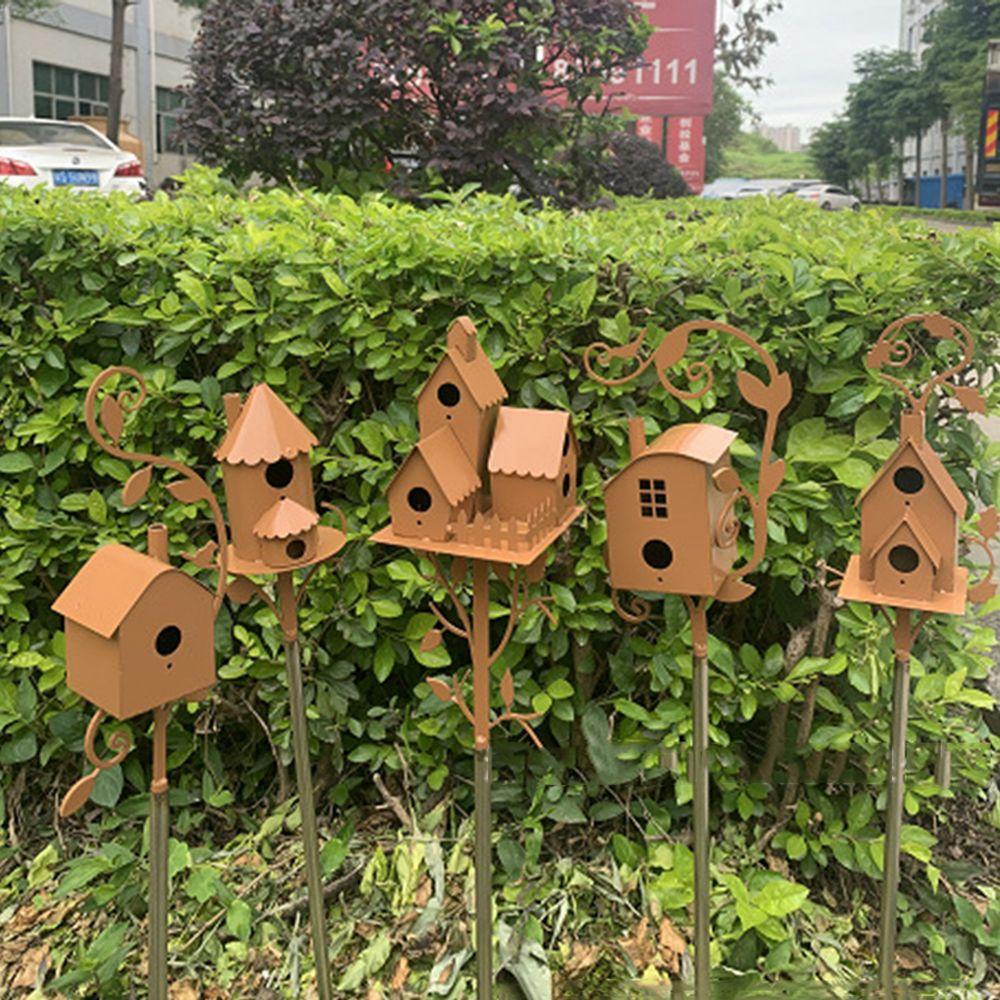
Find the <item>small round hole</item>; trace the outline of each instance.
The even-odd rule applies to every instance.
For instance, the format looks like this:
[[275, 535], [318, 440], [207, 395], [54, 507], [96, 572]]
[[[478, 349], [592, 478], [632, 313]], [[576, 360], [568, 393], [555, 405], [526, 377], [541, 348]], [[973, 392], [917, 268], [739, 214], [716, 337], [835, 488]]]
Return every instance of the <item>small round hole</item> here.
[[295, 560], [301, 559], [304, 555], [306, 550], [306, 545], [304, 541], [300, 539], [294, 539], [286, 545], [286, 553], [290, 559]]
[[563, 476], [562, 485], [562, 494], [565, 498], [569, 496], [571, 485], [571, 478], [568, 472]]
[[155, 639], [155, 649], [160, 656], [168, 656], [173, 653], [179, 648], [182, 638], [182, 633], [179, 627], [172, 625], [168, 625], [160, 630]]
[[642, 556], [645, 562], [652, 568], [659, 570], [667, 569], [673, 561], [673, 553], [671, 547], [660, 539], [653, 539], [645, 543], [642, 550]]
[[925, 484], [925, 477], [919, 469], [911, 466], [902, 466], [895, 471], [893, 478], [894, 484], [899, 491], [905, 494], [912, 495], [921, 491]]
[[904, 544], [895, 546], [889, 552], [889, 559], [890, 565], [900, 573], [911, 573], [917, 569], [920, 563], [920, 558], [916, 550], [910, 546]]
[[461, 397], [461, 393], [458, 387], [454, 383], [446, 382], [440, 385], [437, 392], [437, 398], [442, 405], [450, 408], [456, 406], [460, 401]]
[[281, 459], [276, 462], [269, 464], [265, 472], [265, 479], [270, 486], [276, 489], [284, 488], [290, 484], [294, 475], [294, 469], [291, 462], [286, 459]]
[[432, 499], [431, 495], [427, 489], [423, 487], [414, 487], [409, 492], [407, 496], [407, 501], [412, 510], [422, 513], [428, 511], [432, 504]]

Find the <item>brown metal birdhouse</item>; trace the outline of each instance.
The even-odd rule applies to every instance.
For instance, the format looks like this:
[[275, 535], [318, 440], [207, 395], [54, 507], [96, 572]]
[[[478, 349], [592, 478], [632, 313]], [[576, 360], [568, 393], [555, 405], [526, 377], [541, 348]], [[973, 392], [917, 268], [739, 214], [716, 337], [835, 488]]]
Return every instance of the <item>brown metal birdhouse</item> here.
[[497, 515], [507, 518], [525, 518], [542, 505], [549, 504], [562, 514], [576, 507], [578, 446], [569, 414], [565, 412], [509, 407], [500, 407], [488, 460], [492, 509]]
[[65, 617], [67, 686], [115, 718], [126, 719], [174, 701], [191, 697], [215, 684], [214, 628], [215, 610], [212, 593], [184, 572], [160, 560], [116, 543], [98, 549], [53, 604], [53, 609]]
[[446, 351], [418, 396], [419, 440], [387, 488], [392, 525], [375, 536], [377, 540], [430, 551], [529, 565], [548, 548], [580, 510], [576, 503], [578, 447], [568, 412], [500, 406], [508, 394], [477, 340], [475, 326], [464, 316], [453, 323], [448, 332]]
[[611, 586], [615, 589], [714, 597], [724, 583], [736, 558], [736, 525], [731, 513], [737, 493], [737, 481], [731, 465], [730, 448], [737, 435], [727, 429], [707, 424], [676, 425], [647, 445], [642, 418], [633, 418], [629, 424], [630, 463], [604, 487], [608, 535], [606, 553]]
[[224, 398], [229, 429], [215, 456], [223, 463], [223, 478], [232, 536], [229, 569], [239, 575], [266, 574], [305, 567], [328, 559], [344, 545], [343, 532], [320, 526], [314, 498], [310, 452], [318, 440], [266, 384], [255, 385], [243, 403], [236, 394]]
[[453, 322], [448, 332], [446, 353], [430, 376], [418, 395], [417, 404], [420, 435], [423, 440], [445, 426], [451, 429], [479, 477], [485, 478], [487, 457], [500, 403], [506, 399], [508, 394], [479, 343], [475, 326], [469, 318], [461, 317]]
[[900, 445], [858, 499], [861, 513], [861, 552], [850, 561], [840, 595], [848, 600], [961, 615], [965, 608], [968, 573], [958, 565], [958, 543], [961, 521], [968, 503], [925, 438], [923, 411], [910, 411], [903, 415]]

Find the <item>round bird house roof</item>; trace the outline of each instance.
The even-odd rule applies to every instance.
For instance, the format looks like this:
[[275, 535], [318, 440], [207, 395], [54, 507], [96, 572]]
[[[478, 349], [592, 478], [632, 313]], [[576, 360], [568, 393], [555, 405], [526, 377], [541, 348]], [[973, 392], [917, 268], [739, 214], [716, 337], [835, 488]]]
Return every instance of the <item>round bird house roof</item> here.
[[282, 498], [265, 512], [254, 525], [253, 532], [256, 537], [267, 540], [287, 538], [303, 534], [320, 522], [318, 512], [307, 508], [290, 498]]

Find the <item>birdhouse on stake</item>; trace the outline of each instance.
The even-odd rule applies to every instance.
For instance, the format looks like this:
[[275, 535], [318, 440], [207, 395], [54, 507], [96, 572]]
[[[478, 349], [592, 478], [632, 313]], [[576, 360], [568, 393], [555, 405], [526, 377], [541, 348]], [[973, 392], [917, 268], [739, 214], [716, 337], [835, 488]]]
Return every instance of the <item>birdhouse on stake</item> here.
[[678, 424], [647, 444], [642, 417], [634, 417], [629, 423], [630, 463], [604, 487], [608, 535], [606, 553], [610, 582], [613, 589], [707, 596], [717, 595], [735, 561], [737, 525], [731, 513], [739, 482], [731, 464], [730, 448], [737, 434], [711, 424]]
[[[427, 678], [429, 687], [439, 700], [456, 706], [473, 727], [475, 744], [476, 862], [476, 932], [477, 996], [482, 1000], [492, 995], [492, 939], [490, 813], [490, 741], [493, 728], [511, 721], [521, 726], [537, 746], [542, 746], [531, 724], [539, 713], [515, 711], [515, 682], [509, 667], [499, 681], [503, 712], [491, 711], [492, 667], [503, 654], [523, 614], [532, 606], [551, 618], [547, 597], [533, 596], [530, 588], [544, 576], [547, 552], [583, 510], [576, 503], [577, 442], [568, 413], [501, 406], [508, 394], [479, 343], [473, 322], [462, 316], [449, 327], [445, 352], [417, 397], [420, 438], [387, 488], [391, 523], [371, 537], [374, 542], [404, 547], [423, 553], [433, 568], [432, 581], [449, 596], [457, 621], [431, 603], [439, 627], [430, 628], [419, 645], [424, 653], [439, 647], [446, 632], [467, 642], [471, 656], [472, 702], [467, 699], [465, 676]], [[490, 628], [490, 572], [509, 592], [507, 625], [495, 646]], [[462, 597], [471, 564], [471, 614]], [[445, 570], [438, 556], [451, 556], [450, 568]]]
[[215, 684], [214, 626], [215, 612], [212, 593], [190, 576], [164, 562], [119, 544], [107, 544], [96, 551], [54, 603], [52, 609], [65, 617], [66, 653], [66, 678], [68, 687], [117, 720], [127, 719], [173, 701], [194, 698]]
[[[930, 381], [919, 395], [883, 371], [881, 376], [904, 393], [909, 406], [901, 415], [900, 444], [858, 499], [861, 519], [860, 553], [850, 559], [839, 594], [843, 599], [926, 612], [960, 615], [965, 611], [967, 596], [980, 601], [992, 596], [992, 583], [978, 584], [973, 597], [968, 588], [968, 571], [959, 565], [960, 526], [969, 504], [925, 436], [926, 407], [937, 387], [943, 387], [971, 412], [985, 412], [985, 403], [976, 388], [952, 385], [948, 380], [972, 362], [973, 343], [964, 327], [942, 316], [933, 314], [907, 317], [890, 326], [869, 353], [867, 363], [875, 371], [906, 366], [914, 355], [908, 332], [917, 323], [937, 339], [957, 344], [964, 351], [961, 362]], [[993, 561], [988, 543], [996, 514], [990, 510], [981, 515], [978, 542]]]
[[543, 552], [575, 515], [578, 445], [568, 412], [500, 406], [507, 393], [478, 342], [472, 321], [464, 316], [453, 323], [448, 333], [446, 352], [418, 396], [420, 440], [401, 465], [388, 490], [392, 534], [405, 545], [421, 539], [428, 550], [483, 557], [489, 552]]
[[239, 575], [263, 575], [310, 566], [330, 558], [344, 545], [343, 532], [320, 525], [314, 497], [310, 452], [318, 440], [267, 385], [261, 383], [252, 389], [243, 403], [235, 393], [224, 397], [229, 429], [215, 456], [222, 462], [223, 479], [233, 541], [230, 554], [230, 570]]
[[[589, 376], [606, 386], [629, 383], [653, 365], [661, 384], [675, 399], [700, 399], [713, 387], [714, 375], [705, 362], [692, 362], [685, 371], [696, 387], [684, 390], [673, 383], [669, 370], [683, 360], [693, 334], [707, 332], [725, 333], [749, 347], [766, 368], [767, 382], [745, 370], [737, 372], [737, 384], [744, 400], [767, 415], [756, 498], [745, 489], [732, 465], [731, 448], [738, 435], [728, 429], [709, 423], [676, 425], [648, 443], [642, 417], [632, 418], [629, 425], [629, 464], [605, 485], [607, 532], [606, 557], [614, 599], [620, 613], [629, 620], [636, 616], [618, 603], [617, 592], [626, 590], [681, 595], [688, 599], [742, 600], [754, 591], [743, 579], [760, 563], [765, 551], [768, 501], [783, 479], [785, 463], [771, 456], [778, 420], [792, 393], [788, 374], [779, 372], [771, 356], [747, 334], [731, 325], [695, 320], [670, 331], [651, 354], [637, 362], [646, 334], [619, 348], [598, 342], [587, 349], [583, 360]], [[739, 523], [733, 511], [740, 500], [746, 501], [754, 515], [754, 551], [745, 565], [735, 568]], [[613, 378], [596, 372], [595, 366], [608, 367], [619, 361], [637, 364], [629, 374]], [[649, 606], [638, 600], [634, 606], [646, 615]]]

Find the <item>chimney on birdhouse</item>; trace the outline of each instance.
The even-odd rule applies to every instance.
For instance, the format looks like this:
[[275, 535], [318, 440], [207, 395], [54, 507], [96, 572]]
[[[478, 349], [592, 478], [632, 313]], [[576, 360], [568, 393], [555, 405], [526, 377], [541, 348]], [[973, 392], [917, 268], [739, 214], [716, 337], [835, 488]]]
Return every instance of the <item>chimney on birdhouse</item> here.
[[224, 410], [228, 429], [232, 428], [239, 416], [242, 409], [242, 399], [239, 393], [226, 393], [223, 398]]
[[915, 410], [905, 410], [901, 416], [901, 438], [904, 442], [908, 440], [919, 446], [925, 443], [925, 415], [923, 411]]
[[644, 423], [644, 419], [640, 416], [634, 416], [629, 419], [628, 428], [628, 434], [630, 455], [630, 459], [635, 460], [647, 449], [647, 441]]
[[469, 317], [462, 316], [456, 319], [449, 328], [447, 336], [447, 347], [456, 348], [467, 362], [471, 362], [475, 360], [479, 345], [476, 328]]

